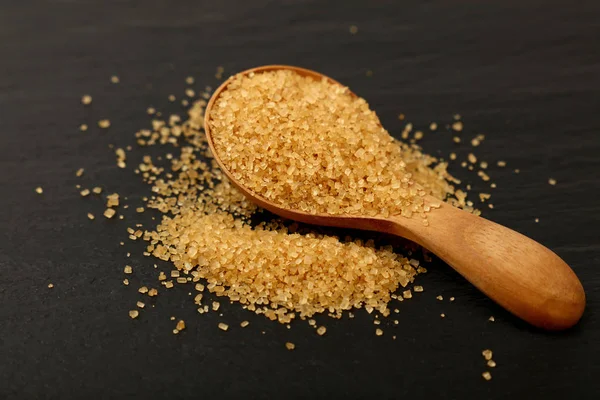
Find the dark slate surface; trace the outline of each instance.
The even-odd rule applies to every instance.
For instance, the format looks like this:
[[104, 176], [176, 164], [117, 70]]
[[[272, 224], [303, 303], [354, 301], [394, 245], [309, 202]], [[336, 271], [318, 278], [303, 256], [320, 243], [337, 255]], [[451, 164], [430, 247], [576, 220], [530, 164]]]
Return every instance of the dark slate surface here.
[[[599, 392], [599, 236], [600, 150], [598, 104], [600, 92], [600, 8], [595, 0], [568, 4], [557, 1], [426, 1], [329, 2], [309, 1], [1, 1], [0, 7], [0, 223], [0, 397], [5, 398], [436, 398], [596, 398]], [[504, 158], [511, 168], [489, 172], [498, 186], [493, 195], [494, 208], [484, 215], [545, 243], [567, 261], [580, 277], [588, 295], [588, 307], [581, 323], [568, 332], [550, 334], [534, 330], [504, 312], [439, 261], [419, 281], [427, 291], [401, 307], [398, 327], [386, 326], [384, 337], [375, 337], [371, 318], [361, 311], [354, 320], [318, 319], [329, 327], [326, 337], [317, 337], [305, 323], [294, 324], [290, 330], [228, 304], [222, 306], [223, 317], [197, 314], [184, 288], [159, 297], [155, 307], [133, 322], [126, 315], [139, 297], [134, 288], [153, 280], [157, 272], [141, 253], [141, 244], [118, 245], [126, 238], [124, 222], [86, 219], [89, 210], [100, 216], [103, 209], [100, 199], [81, 199], [74, 188], [76, 168], [85, 167], [84, 185], [104, 184], [107, 190], [128, 194], [132, 205], [148, 191], [133, 173], [118, 171], [108, 144], [132, 144], [132, 132], [148, 124], [145, 108], [151, 104], [163, 110], [178, 109], [166, 101], [167, 93], [183, 94], [185, 76], [194, 75], [199, 83], [215, 85], [214, 70], [222, 64], [229, 73], [269, 63], [287, 63], [319, 70], [345, 83], [369, 101], [389, 130], [397, 134], [402, 127], [396, 116], [402, 111], [414, 124], [447, 123], [456, 111], [465, 118], [464, 138], [483, 132], [488, 136], [476, 152], [490, 163]], [[468, 154], [468, 146], [455, 146], [447, 133], [429, 134], [422, 144], [428, 152]], [[493, 348], [497, 364], [491, 383], [481, 380], [484, 363], [480, 351]], [[121, 284], [127, 250], [136, 269], [130, 288]], [[460, 167], [452, 171], [479, 190], [489, 190], [475, 177]], [[171, 314], [187, 321], [187, 331], [174, 338]], [[100, 132], [94, 122], [107, 116], [114, 124], [108, 132]], [[84, 110], [78, 101], [84, 92], [94, 95], [93, 106]], [[457, 297], [453, 304], [434, 300], [437, 294]], [[225, 334], [215, 327], [221, 319], [233, 327]], [[294, 353], [283, 348], [286, 340], [297, 344]], [[83, 121], [92, 127], [86, 134], [77, 130]], [[122, 84], [111, 85], [108, 78], [119, 74]], [[246, 318], [252, 323], [243, 331], [236, 325]], [[45, 188], [43, 197], [33, 193], [38, 184]], [[348, 33], [350, 24], [358, 25], [358, 35]], [[558, 186], [547, 185], [548, 177], [556, 177]]]

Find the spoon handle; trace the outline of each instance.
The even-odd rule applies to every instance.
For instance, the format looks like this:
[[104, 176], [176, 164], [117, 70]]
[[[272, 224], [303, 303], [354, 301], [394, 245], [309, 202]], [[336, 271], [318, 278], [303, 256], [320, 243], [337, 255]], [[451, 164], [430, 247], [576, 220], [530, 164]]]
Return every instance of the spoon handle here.
[[428, 213], [429, 226], [425, 226], [420, 218], [392, 217], [388, 226], [384, 230], [407, 238], [430, 250], [446, 262], [471, 283], [496, 302], [517, 316], [535, 326], [551, 330], [565, 329], [572, 326], [581, 318], [585, 305], [585, 295], [582, 285], [573, 271], [564, 261], [553, 252], [539, 243], [513, 230], [443, 203], [439, 209], [435, 209]]

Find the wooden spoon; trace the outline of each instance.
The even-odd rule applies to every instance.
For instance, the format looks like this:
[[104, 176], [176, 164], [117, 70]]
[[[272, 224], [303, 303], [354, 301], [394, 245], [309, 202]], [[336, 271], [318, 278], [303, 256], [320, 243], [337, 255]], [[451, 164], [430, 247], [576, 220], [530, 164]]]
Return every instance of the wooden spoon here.
[[[551, 330], [558, 330], [571, 327], [581, 318], [585, 305], [585, 296], [582, 285], [575, 274], [565, 262], [549, 249], [522, 234], [488, 220], [461, 210], [443, 202], [440, 208], [432, 209], [428, 214], [429, 225], [425, 227], [420, 217], [408, 218], [400, 216], [385, 217], [366, 217], [351, 215], [308, 214], [297, 210], [283, 208], [255, 194], [235, 179], [220, 158], [213, 141], [210, 120], [211, 110], [216, 100], [234, 77], [230, 77], [215, 91], [205, 110], [205, 131], [211, 151], [220, 167], [234, 185], [252, 201], [261, 207], [282, 217], [310, 224], [369, 230], [389, 233], [409, 239], [428, 249], [441, 258], [470, 282], [496, 302], [515, 315], [535, 326]], [[291, 66], [271, 65], [251, 69], [240, 73], [245, 74], [285, 69], [293, 71], [301, 75], [340, 83], [317, 72]], [[425, 201], [433, 204], [441, 201], [428, 196]]]

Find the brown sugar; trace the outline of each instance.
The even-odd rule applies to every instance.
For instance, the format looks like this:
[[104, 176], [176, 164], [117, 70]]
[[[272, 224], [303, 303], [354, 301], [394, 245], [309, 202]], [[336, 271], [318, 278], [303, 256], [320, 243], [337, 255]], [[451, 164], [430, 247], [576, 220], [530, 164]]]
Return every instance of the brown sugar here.
[[106, 119], [103, 119], [98, 121], [98, 126], [103, 129], [109, 128], [111, 125], [111, 124], [110, 120]]
[[258, 195], [283, 207], [314, 214], [403, 215], [409, 217], [416, 213], [423, 214], [426, 191], [418, 185], [407, 170], [402, 148], [381, 125], [377, 116], [363, 99], [353, 96], [347, 87], [303, 76], [290, 71], [275, 71], [236, 77], [216, 101], [209, 121], [219, 156], [236, 179]]
[[116, 211], [115, 210], [111, 208], [107, 208], [104, 212], [104, 214], [103, 214], [105, 217], [110, 219], [113, 218], [116, 213]]
[[[220, 171], [209, 150], [203, 128], [209, 87], [189, 108], [187, 119], [169, 115], [163, 119], [152, 112], [151, 128], [138, 131], [135, 136], [139, 146], [170, 145], [177, 147], [177, 154], [171, 147], [156, 158], [147, 155], [134, 167], [142, 180], [151, 187], [152, 196], [142, 197], [145, 213], [150, 210], [162, 213], [158, 223], [144, 229], [128, 229], [129, 238], [146, 242], [145, 254], [172, 263], [171, 277], [181, 284], [190, 283], [198, 290], [240, 304], [248, 310], [286, 324], [296, 318], [310, 318], [320, 312], [338, 318], [347, 310], [361, 308], [389, 315], [388, 305], [396, 291], [412, 283], [418, 274], [427, 271], [415, 260], [409, 260], [390, 246], [380, 247], [373, 242], [325, 235], [303, 226], [276, 219], [258, 224], [251, 223], [251, 216], [262, 212], [238, 191]], [[300, 197], [294, 200], [307, 206], [326, 207], [318, 201], [337, 195], [337, 211], [387, 213], [424, 214], [422, 196], [430, 195], [470, 211], [475, 211], [467, 203], [465, 192], [455, 189], [452, 183], [458, 182], [446, 172], [447, 164], [422, 152], [418, 146], [405, 144], [394, 139], [379, 125], [379, 121], [364, 100], [350, 96], [347, 89], [333, 85], [333, 94], [323, 88], [324, 82], [311, 82], [312, 96], [333, 96], [330, 103], [338, 102], [350, 108], [335, 111], [346, 127], [355, 126], [345, 136], [350, 143], [343, 143], [331, 132], [322, 127], [318, 130], [333, 142], [317, 141], [323, 146], [301, 151], [308, 161], [289, 154], [284, 181], [270, 181], [268, 188], [286, 193], [292, 188], [302, 189], [301, 179], [312, 171], [313, 178], [322, 185], [317, 194], [307, 193], [310, 203]], [[295, 128], [306, 136], [318, 121], [303, 112], [297, 103], [295, 108], [289, 111], [307, 119]], [[193, 298], [199, 313], [218, 312], [219, 307], [212, 304], [195, 294]], [[117, 193], [107, 195], [107, 206], [112, 218], [122, 199]], [[174, 282], [162, 271], [157, 278], [166, 289], [174, 288]], [[221, 123], [228, 123], [236, 104], [231, 102], [225, 108]], [[282, 99], [288, 89], [292, 100], [301, 96], [296, 85], [287, 89], [283, 81]], [[262, 88], [254, 95], [259, 102], [265, 96], [277, 96], [268, 88]], [[352, 190], [330, 183], [328, 175], [339, 178]], [[144, 286], [139, 289], [140, 293], [155, 297], [159, 291]], [[354, 161], [339, 171], [335, 168], [347, 155]], [[264, 146], [253, 143], [257, 158], [266, 152]], [[248, 130], [246, 139], [252, 142], [252, 125], [240, 127]], [[358, 199], [364, 209], [355, 208], [348, 199]], [[332, 129], [341, 122], [323, 117]], [[254, 159], [254, 166], [266, 174], [259, 159]], [[316, 111], [324, 112], [322, 101], [315, 101]], [[264, 133], [275, 128], [258, 124]], [[316, 151], [320, 164], [307, 151]], [[274, 142], [270, 145], [286, 148], [287, 144]], [[125, 152], [114, 153], [125, 162]], [[315, 330], [322, 336], [326, 328], [322, 326]], [[221, 323], [219, 329], [228, 330], [228, 325]], [[362, 112], [358, 121], [352, 112]], [[405, 131], [412, 132], [412, 125], [407, 124]], [[373, 190], [373, 200], [368, 196], [368, 190]], [[409, 290], [404, 293], [407, 298], [413, 295]]]
[[224, 323], [220, 323], [219, 322], [218, 327], [220, 330], [227, 331], [229, 328], [230, 327], [226, 324]]
[[486, 349], [482, 351], [482, 354], [486, 361], [487, 360], [491, 360], [493, 355], [493, 354], [492, 350]]

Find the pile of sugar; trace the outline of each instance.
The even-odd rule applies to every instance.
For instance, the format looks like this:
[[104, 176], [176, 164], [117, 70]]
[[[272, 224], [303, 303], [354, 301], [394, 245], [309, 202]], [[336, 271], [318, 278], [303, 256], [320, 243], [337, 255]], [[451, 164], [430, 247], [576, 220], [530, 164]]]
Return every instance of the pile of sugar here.
[[177, 216], [164, 219], [156, 231], [150, 234], [148, 239], [158, 243], [149, 247], [153, 255], [163, 259], [170, 259], [178, 270], [191, 275], [195, 281], [206, 280], [206, 288], [212, 292], [243, 304], [248, 309], [283, 323], [290, 322], [297, 314], [303, 318], [310, 317], [316, 313], [328, 312], [339, 318], [342, 311], [364, 307], [370, 310], [375, 309], [385, 315], [389, 314], [387, 307], [391, 294], [400, 286], [406, 286], [416, 276], [416, 270], [406, 259], [393, 252], [391, 248], [375, 249], [372, 244], [364, 245], [359, 241], [342, 243], [338, 238], [312, 234], [291, 233], [284, 227], [252, 227], [225, 213], [204, 214], [192, 208], [183, 207]]
[[382, 127], [378, 118], [364, 99], [356, 97], [346, 87], [324, 80], [318, 80], [287, 70], [236, 75], [219, 97], [212, 108], [209, 122], [216, 150], [234, 178], [260, 196], [281, 206], [313, 214], [357, 214], [375, 216], [425, 214], [428, 209], [423, 198], [427, 193], [407, 168], [404, 148]]

